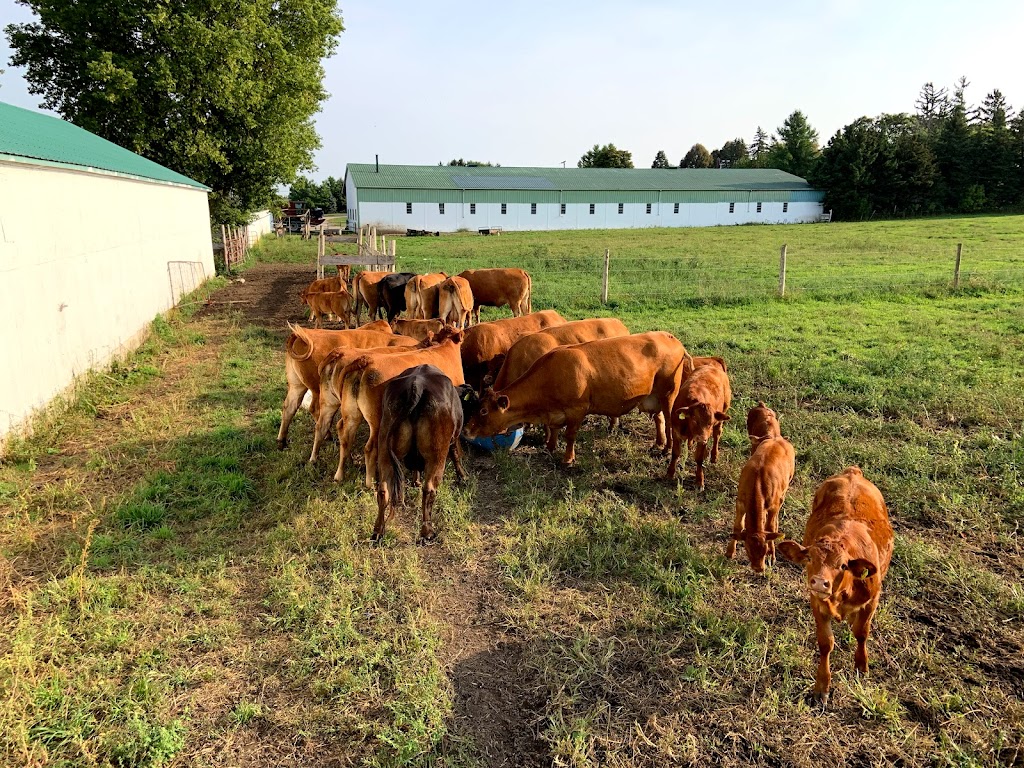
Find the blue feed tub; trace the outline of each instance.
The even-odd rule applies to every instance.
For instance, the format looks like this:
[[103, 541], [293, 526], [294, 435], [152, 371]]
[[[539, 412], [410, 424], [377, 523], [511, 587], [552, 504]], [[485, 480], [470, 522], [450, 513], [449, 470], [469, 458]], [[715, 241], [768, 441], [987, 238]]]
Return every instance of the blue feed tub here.
[[467, 439], [467, 442], [477, 447], [489, 452], [493, 452], [499, 449], [510, 450], [518, 446], [523, 436], [524, 430], [522, 426], [504, 433], [489, 437], [480, 437], [473, 439]]

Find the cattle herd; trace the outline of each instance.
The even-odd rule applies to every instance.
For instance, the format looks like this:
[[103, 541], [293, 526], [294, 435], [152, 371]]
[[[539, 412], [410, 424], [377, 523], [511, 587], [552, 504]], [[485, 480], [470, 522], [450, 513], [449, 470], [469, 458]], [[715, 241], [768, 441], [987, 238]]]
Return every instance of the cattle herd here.
[[[598, 318], [568, 322], [553, 310], [531, 312], [531, 277], [522, 269], [477, 269], [456, 276], [365, 271], [314, 281], [300, 296], [310, 310], [314, 329], [291, 325], [286, 347], [287, 390], [278, 437], [279, 448], [285, 448], [290, 424], [305, 398], [316, 423], [310, 461], [314, 462], [335, 421], [340, 455], [334, 480], [341, 481], [359, 426], [365, 421], [370, 432], [364, 450], [366, 487], [377, 487], [378, 513], [372, 539], [383, 538], [386, 523], [404, 500], [404, 471], [422, 473], [420, 540], [433, 540], [432, 510], [449, 454], [460, 482], [464, 478], [459, 439], [492, 436], [524, 423], [544, 426], [548, 451], [555, 453], [561, 428], [565, 427], [563, 463], [573, 463], [577, 433], [588, 415], [607, 416], [613, 429], [619, 417], [635, 409], [652, 415], [655, 448], [669, 457], [667, 477], [674, 478], [683, 442], [694, 456], [696, 488], [703, 490], [705, 458], [715, 463], [732, 396], [726, 361], [719, 357], [692, 357], [677, 338], [663, 331], [633, 334], [618, 319]], [[817, 489], [802, 544], [779, 538], [779, 512], [795, 472], [795, 448], [782, 436], [776, 413], [761, 402], [746, 415], [750, 455], [739, 476], [735, 518], [725, 555], [731, 559], [741, 541], [754, 571], [760, 573], [776, 553], [804, 567], [820, 654], [814, 694], [826, 701], [831, 682], [832, 619], [849, 622], [857, 642], [856, 670], [867, 673], [867, 639], [895, 542], [884, 501], [878, 489], [854, 466], [830, 478]], [[480, 323], [480, 306], [509, 306], [514, 317]], [[346, 325], [344, 330], [322, 330], [322, 318], [331, 313]], [[359, 325], [363, 305], [369, 313], [367, 324]]]

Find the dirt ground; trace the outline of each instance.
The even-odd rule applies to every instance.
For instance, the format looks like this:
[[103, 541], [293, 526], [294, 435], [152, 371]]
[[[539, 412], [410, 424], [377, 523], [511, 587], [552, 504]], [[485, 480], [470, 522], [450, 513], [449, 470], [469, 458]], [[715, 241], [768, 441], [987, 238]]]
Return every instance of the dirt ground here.
[[[497, 533], [501, 519], [501, 490], [496, 477], [490, 472], [491, 458], [467, 452], [468, 467], [477, 479], [477, 519], [483, 543], [482, 552], [469, 564], [457, 563], [439, 546], [424, 548], [425, 571], [432, 575], [437, 622], [447, 627], [443, 659], [456, 694], [453, 734], [470, 737], [487, 765], [498, 767], [550, 765], [547, 749], [539, 737], [535, 713], [539, 711], [537, 687], [524, 672], [522, 642], [505, 628], [506, 600], [495, 561], [498, 552]], [[283, 343], [287, 335], [286, 323], [306, 323], [306, 309], [297, 297], [315, 276], [315, 270], [303, 264], [257, 264], [212, 296], [200, 316], [229, 312], [239, 313], [244, 322], [279, 335]]]

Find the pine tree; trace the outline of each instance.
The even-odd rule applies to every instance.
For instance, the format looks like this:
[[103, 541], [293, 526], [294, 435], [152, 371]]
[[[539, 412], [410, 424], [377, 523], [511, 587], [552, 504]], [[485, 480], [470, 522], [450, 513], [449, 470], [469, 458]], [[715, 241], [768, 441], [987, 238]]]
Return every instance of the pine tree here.
[[662, 150], [658, 150], [651, 167], [653, 169], [667, 169], [672, 167], [669, 162], [666, 153]]

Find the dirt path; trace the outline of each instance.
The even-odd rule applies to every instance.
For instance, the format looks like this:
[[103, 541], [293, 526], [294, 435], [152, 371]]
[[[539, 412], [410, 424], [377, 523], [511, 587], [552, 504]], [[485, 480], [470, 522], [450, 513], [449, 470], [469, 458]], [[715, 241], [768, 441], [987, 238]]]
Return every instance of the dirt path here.
[[[431, 581], [437, 623], [446, 628], [443, 661], [456, 693], [454, 721], [448, 747], [455, 750], [461, 740], [473, 743], [470, 748], [494, 768], [550, 765], [546, 747], [537, 735], [539, 725], [535, 713], [543, 710], [525, 671], [522, 642], [506, 629], [507, 598], [496, 562], [505, 501], [490, 457], [466, 455], [467, 465], [478, 483], [473, 516], [479, 528], [481, 549], [469, 563], [456, 562], [443, 546], [423, 547], [424, 576]], [[304, 265], [260, 264], [246, 271], [243, 278], [218, 292], [203, 313], [230, 311], [241, 313], [243, 321], [286, 337], [286, 322], [303, 322], [306, 314], [297, 296], [315, 276], [313, 268]]]

